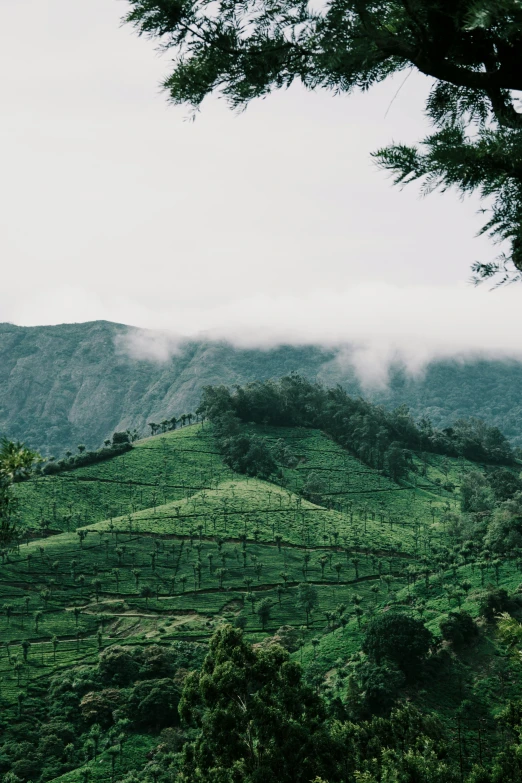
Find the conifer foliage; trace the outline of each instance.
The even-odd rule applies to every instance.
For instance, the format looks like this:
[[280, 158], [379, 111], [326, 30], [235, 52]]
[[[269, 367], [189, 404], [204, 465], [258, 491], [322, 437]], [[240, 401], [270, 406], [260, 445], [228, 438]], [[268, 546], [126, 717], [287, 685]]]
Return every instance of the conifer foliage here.
[[324, 4], [312, 4], [304, 0], [253, 0], [206, 2], [199, 0], [129, 0], [132, 7], [125, 19], [141, 33], [160, 39], [162, 47], [175, 50], [174, 70], [163, 83], [173, 102], [199, 106], [206, 95], [219, 90], [235, 108], [299, 80], [308, 88], [347, 92], [357, 88], [365, 90], [394, 73], [415, 69], [433, 79], [426, 111], [436, 131], [421, 143], [420, 148], [395, 145], [376, 153], [377, 160], [402, 183], [421, 179], [424, 191], [454, 187], [463, 194], [475, 191], [492, 201], [491, 212], [483, 230], [495, 240], [507, 240], [507, 251], [492, 262], [474, 264], [477, 279], [499, 276], [499, 281], [522, 278], [522, 114], [515, 95], [522, 89], [522, 7], [519, 0], [332, 0]]

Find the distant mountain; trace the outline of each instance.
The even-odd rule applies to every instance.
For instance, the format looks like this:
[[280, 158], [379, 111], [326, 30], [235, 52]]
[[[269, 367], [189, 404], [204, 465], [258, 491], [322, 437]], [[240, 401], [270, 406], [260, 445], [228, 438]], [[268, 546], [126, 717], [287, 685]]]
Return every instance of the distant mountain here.
[[[115, 430], [130, 428], [147, 431], [147, 422], [195, 411], [203, 385], [221, 383], [230, 385], [279, 376], [294, 371], [330, 385], [340, 383], [352, 394], [363, 394], [357, 376], [344, 351], [342, 362], [337, 351], [315, 346], [283, 346], [271, 349], [241, 349], [224, 342], [188, 341], [180, 345], [174, 356], [163, 362], [132, 358], [117, 347], [128, 332], [127, 326], [101, 321], [87, 323], [37, 327], [22, 327], [0, 323], [0, 434], [23, 440], [47, 454], [61, 455], [65, 449], [84, 443], [88, 449], [96, 447]], [[400, 366], [392, 369], [387, 390], [364, 391], [364, 395], [387, 406], [409, 405], [416, 416], [428, 415], [436, 425], [448, 425], [457, 418], [475, 416], [497, 425], [515, 444], [522, 446], [522, 363], [501, 361], [470, 361], [465, 363], [454, 360], [432, 362], [421, 377], [410, 378]]]

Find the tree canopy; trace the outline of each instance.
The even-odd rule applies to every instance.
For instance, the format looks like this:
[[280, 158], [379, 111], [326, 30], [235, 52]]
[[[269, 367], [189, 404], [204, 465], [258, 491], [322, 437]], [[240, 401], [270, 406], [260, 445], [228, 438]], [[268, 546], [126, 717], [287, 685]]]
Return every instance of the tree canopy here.
[[17, 502], [11, 491], [11, 485], [15, 481], [27, 478], [34, 463], [40, 459], [37, 453], [29, 449], [19, 442], [13, 442], [3, 438], [0, 444], [0, 544], [10, 543], [15, 535], [15, 519], [17, 507]]
[[160, 39], [162, 48], [175, 51], [174, 68], [163, 83], [173, 102], [199, 106], [207, 95], [218, 90], [235, 108], [299, 80], [309, 89], [327, 89], [335, 93], [365, 90], [393, 74], [415, 69], [433, 80], [425, 109], [435, 131], [416, 147], [394, 145], [374, 153], [379, 164], [393, 173], [398, 184], [420, 179], [424, 192], [455, 187], [462, 195], [475, 191], [488, 200], [489, 217], [482, 230], [495, 240], [508, 242], [508, 248], [495, 261], [475, 263], [476, 280], [500, 275], [500, 281], [522, 278], [522, 114], [515, 94], [522, 89], [522, 7], [519, 0], [332, 0], [318, 6], [305, 0], [252, 0], [207, 2], [203, 0], [129, 0], [132, 7], [124, 19], [141, 33]]
[[304, 683], [300, 666], [290, 661], [288, 653], [276, 644], [262, 650], [255, 650], [243, 640], [242, 632], [227, 625], [215, 632], [201, 672], [193, 672], [187, 677], [180, 706], [180, 714], [184, 720], [194, 723], [202, 730], [196, 741], [185, 748], [184, 780], [236, 782], [254, 783], [258, 781], [277, 780], [283, 783], [298, 783], [312, 780], [317, 774], [335, 768], [332, 752], [334, 745], [329, 735], [324, 704], [315, 691]]
[[405, 405], [392, 411], [358, 398], [352, 398], [340, 387], [328, 389], [294, 373], [275, 381], [256, 382], [236, 387], [232, 392], [223, 386], [204, 386], [200, 410], [213, 422], [219, 442], [229, 464], [237, 470], [255, 475], [255, 466], [262, 466], [257, 475], [263, 477], [275, 468], [269, 456], [256, 439], [251, 436], [244, 438], [239, 431], [239, 422], [291, 427], [296, 426], [319, 428], [331, 435], [338, 443], [368, 464], [386, 472], [396, 481], [405, 473], [409, 449], [422, 450], [454, 456], [461, 455], [471, 460], [510, 464], [514, 462], [514, 453], [508, 441], [498, 429], [475, 419], [455, 421], [453, 427], [442, 430], [435, 429], [426, 417], [416, 423]]

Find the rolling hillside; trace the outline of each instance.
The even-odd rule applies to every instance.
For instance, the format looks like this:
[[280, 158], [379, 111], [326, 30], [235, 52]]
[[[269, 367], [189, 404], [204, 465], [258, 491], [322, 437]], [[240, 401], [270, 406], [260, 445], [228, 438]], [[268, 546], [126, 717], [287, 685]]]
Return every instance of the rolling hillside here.
[[[284, 442], [296, 458], [294, 468], [284, 467], [280, 485], [234, 473], [223, 462], [208, 422], [141, 440], [126, 454], [92, 466], [15, 485], [27, 536], [17, 549], [3, 551], [0, 578], [1, 631], [4, 652], [0, 660], [0, 692], [5, 740], [0, 746], [0, 765], [24, 780], [97, 781], [119, 778], [147, 763], [147, 754], [167, 739], [149, 722], [144, 730], [136, 716], [124, 711], [126, 729], [114, 728], [111, 712], [131, 691], [117, 689], [117, 675], [106, 675], [112, 649], [138, 656], [143, 677], [184, 677], [187, 670], [200, 665], [212, 634], [224, 620], [243, 627], [248, 639], [259, 644], [275, 633], [285, 640], [294, 659], [304, 663], [308, 678], [330, 699], [349, 699], [357, 678], [363, 632], [369, 620], [395, 606], [420, 617], [437, 634], [441, 620], [458, 607], [475, 616], [488, 581], [514, 592], [520, 582], [520, 561], [510, 553], [481, 565], [472, 551], [460, 550], [451, 522], [459, 506], [459, 484], [473, 464], [429, 454], [425, 474], [416, 482], [407, 479], [398, 484], [354, 458], [319, 431], [300, 428], [249, 427], [270, 441]], [[404, 695], [424, 710], [435, 712], [452, 731], [457, 708], [465, 701], [468, 712], [461, 717], [466, 740], [462, 765], [469, 770], [479, 754], [473, 712], [483, 720], [480, 753], [492, 755], [499, 741], [494, 717], [509, 697], [522, 697], [522, 686], [494, 633], [486, 629], [472, 649], [457, 658], [442, 654], [420, 689], [409, 687]], [[12, 761], [8, 747], [17, 726], [31, 739], [33, 722], [52, 719], [55, 702], [76, 728], [66, 754], [63, 743], [44, 758], [39, 745], [27, 749], [29, 760]], [[310, 473], [323, 475], [322, 503], [312, 503], [301, 494]], [[314, 587], [317, 599], [308, 613], [300, 597], [303, 584]], [[93, 724], [102, 726], [99, 750], [92, 751]], [[123, 731], [118, 753], [114, 748], [114, 732]], [[110, 688], [94, 698], [89, 688]], [[270, 604], [265, 616], [259, 608], [265, 598]]]
[[[0, 324], [0, 434], [24, 440], [47, 455], [61, 456], [67, 447], [74, 450], [79, 442], [95, 449], [116, 430], [136, 428], [145, 435], [147, 423], [194, 410], [199, 401], [202, 386], [209, 384], [240, 384], [253, 380], [277, 377], [295, 370], [307, 378], [320, 380], [331, 386], [340, 383], [353, 395], [362, 392], [346, 349], [340, 355], [334, 350], [311, 346], [298, 347], [284, 346], [268, 350], [247, 350], [216, 342], [188, 342], [180, 345], [174, 356], [163, 362], [132, 359], [118, 348], [120, 338], [128, 333], [127, 326], [101, 322], [39, 327], [20, 327], [7, 324]], [[389, 406], [409, 405], [416, 416], [428, 415], [436, 426], [447, 426], [457, 418], [475, 416], [498, 426], [515, 444], [522, 445], [522, 364], [510, 361], [433, 362], [422, 377], [408, 378], [400, 367], [392, 368], [389, 389], [379, 391], [364, 389], [363, 395]]]

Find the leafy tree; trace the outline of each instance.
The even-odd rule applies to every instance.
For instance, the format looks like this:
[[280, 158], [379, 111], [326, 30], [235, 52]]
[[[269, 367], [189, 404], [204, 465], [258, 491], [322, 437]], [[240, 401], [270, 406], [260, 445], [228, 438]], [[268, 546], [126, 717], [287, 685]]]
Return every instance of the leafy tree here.
[[114, 432], [112, 436], [112, 444], [117, 445], [130, 443], [131, 437], [128, 431], [121, 431], [117, 432]]
[[397, 665], [390, 661], [386, 661], [380, 664], [369, 661], [360, 671], [361, 686], [363, 694], [361, 706], [363, 715], [384, 715], [388, 714], [396, 702], [399, 690], [404, 684], [404, 675]]
[[512, 498], [517, 493], [522, 491], [522, 479], [517, 475], [507, 468], [497, 468], [489, 473], [488, 480], [497, 501], [506, 501]]
[[171, 679], [153, 679], [136, 683], [130, 695], [127, 710], [130, 719], [138, 726], [161, 728], [165, 726], [171, 726], [179, 723], [178, 705], [180, 700], [180, 690]]
[[261, 622], [264, 631], [270, 618], [272, 607], [272, 603], [270, 599], [265, 598], [258, 603], [256, 607], [256, 612]]
[[412, 676], [416, 674], [420, 664], [427, 654], [432, 643], [432, 634], [421, 621], [404, 614], [390, 611], [375, 618], [367, 626], [362, 646], [362, 650], [374, 661], [379, 665], [384, 661], [388, 660], [394, 663], [403, 671], [406, 676]]
[[304, 610], [306, 615], [306, 625], [309, 625], [310, 616], [317, 607], [318, 605], [318, 595], [317, 588], [313, 585], [307, 582], [298, 585], [298, 591], [297, 602], [298, 606]]
[[282, 783], [308, 783], [318, 775], [328, 776], [334, 769], [335, 745], [329, 734], [324, 704], [315, 691], [303, 682], [300, 666], [290, 661], [288, 652], [278, 645], [256, 650], [245, 642], [240, 631], [226, 625], [214, 634], [201, 672], [192, 672], [186, 679], [180, 706], [182, 719], [200, 728], [199, 737], [185, 747], [183, 769], [187, 780], [209, 783], [213, 781], [234, 781], [238, 783], [260, 783], [272, 780]]
[[476, 512], [491, 511], [494, 504], [494, 500], [492, 492], [486, 477], [479, 470], [473, 470], [466, 473], [463, 478], [461, 484], [461, 510], [465, 512]]
[[4, 438], [0, 442], [0, 547], [11, 543], [16, 537], [16, 523], [18, 507], [18, 502], [12, 491], [12, 483], [27, 478], [34, 464], [42, 460], [39, 454], [25, 447], [23, 443], [10, 441]]
[[493, 622], [497, 616], [509, 610], [511, 603], [508, 593], [504, 588], [490, 588], [483, 596], [479, 604], [480, 614], [489, 622]]
[[30, 475], [31, 469], [35, 463], [41, 461], [40, 455], [36, 452], [26, 447], [23, 443], [10, 441], [4, 437], [0, 443], [0, 475], [12, 482], [26, 478]]
[[125, 687], [129, 685], [137, 679], [140, 671], [140, 667], [138, 662], [135, 657], [129, 649], [116, 645], [111, 645], [100, 653], [98, 667], [99, 674], [104, 684]]
[[220, 439], [219, 442], [225, 463], [235, 471], [248, 475], [266, 479], [277, 473], [277, 466], [265, 439], [253, 435], [241, 434], [236, 436]]
[[506, 501], [494, 510], [491, 518], [488, 523], [486, 535], [484, 541], [486, 547], [496, 552], [507, 553], [511, 552], [517, 548], [522, 546], [522, 492], [518, 492], [512, 499]]
[[299, 80], [308, 88], [344, 92], [366, 89], [395, 73], [414, 69], [430, 77], [432, 86], [427, 102], [427, 113], [435, 132], [422, 141], [420, 148], [397, 145], [376, 152], [376, 160], [394, 174], [397, 184], [420, 180], [425, 192], [454, 187], [462, 193], [477, 191], [491, 203], [491, 214], [483, 230], [495, 239], [509, 241], [508, 251], [494, 262], [474, 265], [479, 279], [501, 273], [501, 280], [522, 276], [522, 116], [514, 94], [522, 88], [522, 11], [518, 0], [462, 0], [456, 4], [434, 0], [334, 0], [321, 6], [290, 0], [275, 4], [261, 0], [253, 6], [248, 0], [232, 3], [220, 0], [215, 5], [201, 4], [193, 0], [130, 0], [132, 8], [125, 17], [140, 33], [161, 38], [162, 48], [176, 52], [174, 70], [163, 82], [172, 102], [199, 106], [207, 94], [220, 90], [235, 108]]
[[140, 596], [145, 599], [146, 605], [148, 608], [148, 601], [152, 596], [153, 598], [154, 593], [153, 588], [148, 585], [143, 585], [140, 591]]
[[443, 639], [448, 640], [456, 649], [470, 643], [478, 634], [478, 628], [472, 617], [466, 612], [463, 611], [459, 612], [450, 612], [447, 618], [441, 621], [439, 625]]
[[408, 464], [404, 450], [399, 443], [391, 443], [386, 451], [385, 458], [386, 469], [389, 476], [395, 481], [397, 481], [407, 475], [407, 470]]

